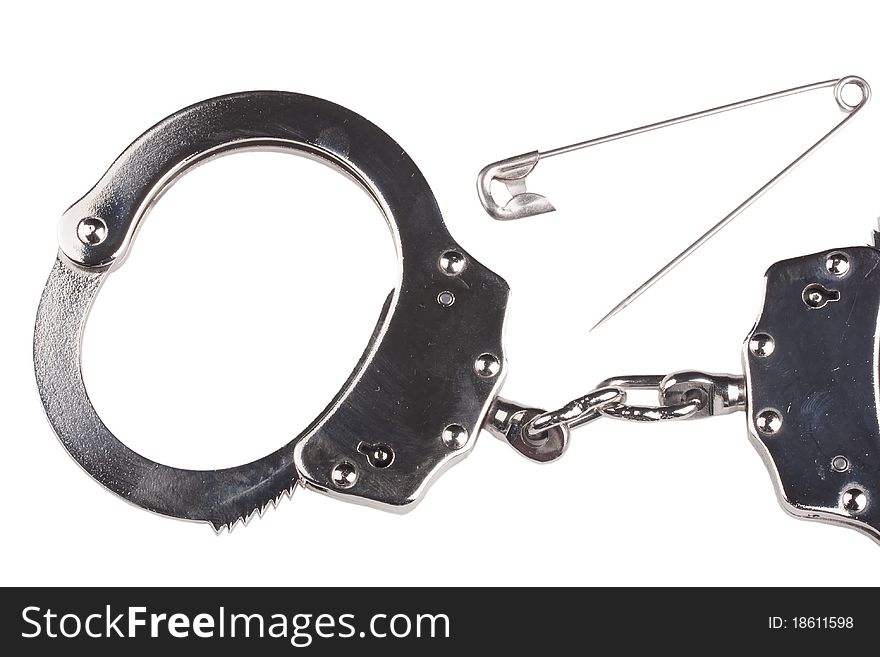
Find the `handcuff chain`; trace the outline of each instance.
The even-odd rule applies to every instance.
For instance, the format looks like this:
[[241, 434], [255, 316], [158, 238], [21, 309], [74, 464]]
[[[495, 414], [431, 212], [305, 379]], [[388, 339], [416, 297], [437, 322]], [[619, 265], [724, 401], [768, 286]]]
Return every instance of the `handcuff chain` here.
[[[743, 377], [692, 371], [662, 375], [643, 375], [615, 377], [604, 380], [595, 389], [555, 410], [536, 415], [522, 429], [527, 438], [536, 438], [555, 428], [563, 426], [571, 430], [602, 417], [608, 417], [622, 420], [647, 422], [693, 419], [745, 409], [745, 391]], [[627, 390], [657, 390], [659, 401], [657, 405], [632, 405], [627, 403]]]

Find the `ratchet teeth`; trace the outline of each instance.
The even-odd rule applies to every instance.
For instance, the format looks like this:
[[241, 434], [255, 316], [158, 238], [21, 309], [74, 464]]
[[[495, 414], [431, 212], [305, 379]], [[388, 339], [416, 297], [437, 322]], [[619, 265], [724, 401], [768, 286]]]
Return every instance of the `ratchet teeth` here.
[[276, 508], [283, 498], [291, 499], [297, 482], [293, 481], [289, 487], [283, 490], [275, 497], [268, 500], [260, 506], [255, 508], [245, 515], [240, 516], [230, 522], [226, 523], [213, 520], [209, 522], [217, 535], [222, 533], [224, 529], [231, 533], [234, 528], [240, 524], [247, 526], [254, 516], [258, 516], [261, 518], [269, 507]]

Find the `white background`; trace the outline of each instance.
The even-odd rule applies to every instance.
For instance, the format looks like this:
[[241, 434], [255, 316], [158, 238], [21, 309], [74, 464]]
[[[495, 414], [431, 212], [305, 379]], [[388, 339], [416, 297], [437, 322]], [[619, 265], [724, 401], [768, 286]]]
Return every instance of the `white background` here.
[[[431, 182], [453, 237], [513, 288], [505, 340], [509, 367], [504, 396], [544, 407], [561, 404], [610, 375], [695, 368], [739, 373], [741, 343], [761, 305], [763, 270], [777, 259], [866, 242], [880, 210], [878, 151], [880, 116], [876, 102], [806, 164], [618, 318], [591, 334], [587, 330], [610, 306], [842, 118], [828, 90], [602, 146], [541, 164], [529, 184], [552, 199], [559, 212], [514, 223], [495, 223], [481, 210], [473, 187], [477, 170], [491, 161], [533, 149], [546, 149], [703, 108], [809, 82], [856, 73], [880, 86], [876, 2], [643, 3], [505, 2], [494, 3], [143, 3], [16, 3], [4, 10], [2, 87], [4, 243], [0, 289], [0, 426], [4, 520], [0, 574], [3, 584], [427, 585], [432, 584], [880, 584], [878, 545], [854, 531], [791, 519], [780, 510], [765, 466], [747, 439], [744, 414], [700, 422], [645, 426], [604, 421], [578, 431], [564, 460], [549, 466], [534, 465], [484, 433], [470, 457], [441, 477], [415, 512], [399, 517], [300, 490], [265, 517], [217, 538], [207, 526], [166, 519], [129, 506], [97, 485], [66, 455], [43, 416], [32, 373], [31, 336], [36, 306], [55, 254], [57, 220], [138, 133], [184, 105], [221, 93], [268, 88], [308, 93], [340, 102], [377, 123], [407, 150]], [[393, 247], [379, 212], [353, 184], [313, 162], [278, 154], [243, 154], [213, 162], [183, 178], [151, 213], [128, 262], [111, 277], [96, 304], [84, 342], [84, 372], [93, 402], [113, 432], [148, 457], [183, 467], [223, 467], [261, 456], [295, 436], [333, 396], [359, 355], [397, 272]]]

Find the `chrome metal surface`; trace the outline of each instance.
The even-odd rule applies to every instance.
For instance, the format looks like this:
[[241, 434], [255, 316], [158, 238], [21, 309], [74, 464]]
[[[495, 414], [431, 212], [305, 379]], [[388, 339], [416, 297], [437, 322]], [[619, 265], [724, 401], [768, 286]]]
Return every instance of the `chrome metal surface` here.
[[[543, 196], [526, 191], [525, 181], [543, 155], [539, 151], [534, 151], [493, 163], [482, 169], [477, 178], [477, 190], [480, 201], [486, 211], [496, 220], [509, 220], [518, 219], [554, 211], [555, 207]], [[497, 180], [505, 185], [512, 196], [504, 205], [498, 204], [494, 199], [491, 186]]]
[[[743, 349], [749, 404], [749, 436], [767, 465], [783, 508], [794, 516], [845, 525], [860, 530], [880, 542], [880, 505], [870, 503], [880, 495], [880, 422], [878, 418], [880, 327], [880, 251], [869, 246], [832, 250], [776, 263], [767, 271], [764, 307]], [[813, 284], [838, 292], [839, 301], [815, 307], [805, 304], [803, 291]], [[758, 334], [774, 335], [776, 349], [762, 358], [749, 346]], [[846, 253], [849, 269], [843, 277], [827, 266], [835, 254]]]
[[449, 291], [441, 291], [437, 297], [437, 301], [442, 307], [447, 308], [452, 306], [455, 301], [455, 297], [453, 293]]
[[78, 222], [76, 232], [78, 238], [84, 245], [93, 246], [97, 246], [105, 240], [107, 235], [107, 227], [104, 221], [96, 217], [86, 217]]
[[[321, 99], [285, 92], [247, 92], [206, 100], [172, 115], [143, 134], [116, 161], [95, 187], [64, 214], [60, 227], [60, 254], [47, 282], [38, 312], [34, 342], [35, 371], [43, 404], [53, 428], [71, 455], [101, 484], [136, 505], [169, 516], [209, 522], [217, 529], [231, 526], [290, 493], [297, 481], [342, 498], [398, 509], [412, 506], [441, 471], [469, 453], [484, 417], [504, 377], [501, 333], [508, 293], [506, 283], [467, 254], [449, 235], [427, 182], [404, 150], [376, 126], [349, 110]], [[352, 178], [376, 201], [391, 228], [400, 261], [398, 286], [389, 296], [363, 356], [334, 400], [310, 426], [279, 450], [254, 462], [225, 470], [199, 471], [173, 468], [148, 460], [127, 447], [108, 430], [89, 401], [80, 370], [80, 344], [89, 309], [107, 274], [121, 264], [148, 209], [169, 185], [196, 164], [218, 155], [251, 148], [280, 149], [317, 159]], [[454, 452], [437, 437], [452, 423], [462, 425], [470, 438]], [[451, 277], [437, 265], [451, 251], [468, 263]], [[386, 446], [395, 456], [388, 464], [358, 450], [365, 444]], [[259, 253], [250, 248], [231, 255], [242, 265], [258, 262]], [[163, 267], [186, 255], [186, 245], [170, 245]], [[455, 305], [444, 309], [435, 300], [444, 290], [454, 295]]]
[[692, 417], [696, 419], [732, 413], [746, 410], [746, 398], [744, 377], [737, 375], [710, 373], [695, 371], [682, 371], [671, 374], [664, 378], [659, 387], [659, 396], [661, 404], [671, 406], [687, 403], [697, 398], [703, 401], [702, 405]]
[[826, 267], [831, 274], [840, 277], [845, 276], [849, 270], [849, 262], [848, 257], [844, 252], [831, 253], [826, 261]]
[[506, 442], [518, 452], [530, 460], [541, 463], [546, 463], [558, 459], [567, 450], [570, 434], [568, 426], [564, 424], [553, 427], [531, 436], [525, 431], [534, 419], [545, 413], [543, 410], [524, 406], [502, 398], [496, 398], [487, 416], [484, 428], [497, 438]]
[[838, 455], [833, 458], [831, 462], [832, 469], [838, 472], [846, 472], [849, 468], [849, 462], [847, 458], [841, 455]]
[[[745, 410], [745, 391], [743, 377], [725, 374], [714, 374], [696, 371], [683, 371], [665, 375], [642, 375], [614, 377], [602, 381], [595, 389], [557, 409], [549, 412], [538, 411], [507, 402], [496, 405], [500, 412], [499, 418], [491, 410], [488, 422], [495, 422], [498, 435], [507, 436], [511, 422], [507, 417], [520, 412], [513, 423], [526, 443], [533, 442], [559, 427], [569, 431], [602, 417], [638, 421], [662, 421], [680, 419], [695, 419]], [[652, 406], [630, 405], [627, 400], [627, 390], [655, 390], [660, 404]]]
[[756, 427], [760, 433], [769, 436], [777, 433], [782, 428], [782, 418], [780, 412], [775, 409], [765, 409], [757, 414], [755, 421]]
[[830, 303], [836, 302], [840, 300], [840, 295], [838, 291], [834, 289], [830, 289], [821, 284], [815, 283], [811, 283], [804, 288], [801, 295], [804, 302], [808, 307], [815, 309], [819, 309]]
[[841, 507], [846, 511], [852, 515], [858, 514], [864, 511], [868, 505], [868, 498], [864, 491], [859, 488], [851, 488], [844, 491], [841, 497]]
[[462, 426], [458, 424], [452, 424], [443, 429], [441, 438], [445, 446], [453, 450], [459, 450], [466, 445], [469, 439], [468, 431]]
[[692, 419], [703, 415], [699, 413], [711, 402], [711, 396], [695, 384], [686, 395], [684, 390], [676, 389], [676, 394], [681, 396], [681, 400], [676, 400], [671, 403], [666, 403], [663, 398], [665, 381], [676, 375], [629, 375], [610, 378], [601, 382], [597, 388], [615, 388], [625, 392], [629, 390], [656, 390], [660, 404], [652, 406], [634, 405], [626, 403], [612, 403], [601, 406], [598, 410], [601, 416], [617, 419], [633, 421], [662, 421], [684, 419]]
[[[838, 106], [847, 116], [815, 143], [769, 180], [668, 263], [620, 302], [591, 328], [596, 328], [621, 311], [731, 222], [821, 146], [843, 128], [870, 100], [871, 88], [864, 79], [856, 76], [847, 76], [842, 78], [818, 82], [772, 93], [712, 108], [546, 151], [535, 151], [496, 162], [485, 167], [478, 175], [477, 188], [479, 199], [485, 210], [494, 218], [500, 220], [517, 219], [554, 211], [554, 206], [542, 195], [526, 191], [526, 179], [541, 160], [578, 150], [738, 109], [811, 91], [830, 88]], [[492, 186], [495, 181], [505, 184], [512, 197], [504, 204], [497, 203], [493, 195]], [[853, 105], [843, 99], [843, 89], [848, 85], [853, 85], [861, 91], [861, 100]]]
[[756, 357], [763, 358], [772, 355], [775, 348], [775, 342], [771, 335], [760, 333], [752, 336], [749, 342], [749, 349]]
[[603, 406], [611, 404], [622, 403], [626, 402], [626, 392], [618, 388], [604, 387], [592, 391], [581, 397], [575, 399], [558, 409], [535, 417], [527, 424], [526, 431], [527, 436], [534, 437], [556, 427], [564, 425], [571, 429], [575, 428], [600, 417], [599, 409]]
[[335, 466], [331, 473], [331, 480], [334, 486], [340, 489], [348, 489], [356, 484], [358, 476], [356, 467], [347, 461], [343, 461]]
[[42, 402], [52, 427], [63, 445], [80, 466], [101, 484], [135, 505], [168, 516], [211, 523], [216, 531], [234, 526], [239, 520], [247, 521], [254, 513], [261, 514], [270, 504], [276, 505], [283, 496], [292, 494], [297, 478], [292, 461], [292, 449], [288, 446], [249, 464], [221, 470], [200, 471], [175, 468], [154, 462], [133, 451], [116, 438], [103, 422], [89, 400], [81, 372], [81, 343], [89, 310], [108, 273], [76, 267], [59, 257], [51, 271], [38, 310], [34, 340], [35, 373]]
[[704, 404], [702, 398], [696, 398], [691, 400], [677, 404], [653, 406], [642, 406], [623, 404], [610, 405], [599, 410], [604, 417], [624, 420], [649, 422], [690, 419], [695, 418]]
[[498, 357], [492, 353], [482, 353], [477, 358], [474, 364], [474, 369], [480, 378], [492, 378], [497, 376], [501, 370], [501, 363]]
[[394, 461], [394, 452], [391, 447], [383, 443], [375, 444], [369, 444], [361, 442], [358, 446], [358, 452], [366, 456], [368, 463], [372, 466], [378, 468], [383, 468], [390, 467]]
[[457, 251], [450, 250], [443, 253], [440, 258], [438, 263], [443, 273], [449, 276], [456, 276], [462, 273], [466, 267], [467, 261], [463, 254]]

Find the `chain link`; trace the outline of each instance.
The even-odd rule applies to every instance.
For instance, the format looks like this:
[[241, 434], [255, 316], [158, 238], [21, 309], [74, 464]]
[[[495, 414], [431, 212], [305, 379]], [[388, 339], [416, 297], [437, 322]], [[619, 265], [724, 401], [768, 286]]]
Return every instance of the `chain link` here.
[[[560, 408], [552, 411], [526, 406], [498, 397], [492, 402], [484, 427], [531, 461], [548, 462], [558, 459], [566, 450], [571, 430], [602, 417], [642, 422], [693, 419], [730, 413], [746, 409], [745, 381], [742, 376], [706, 373], [699, 371], [680, 371], [669, 375], [625, 376], [605, 380], [588, 393], [569, 402]], [[656, 392], [659, 404], [636, 406], [627, 402], [627, 393], [633, 390], [652, 390]]]
[[572, 401], [556, 410], [543, 413], [532, 419], [524, 429], [528, 436], [534, 438], [545, 432], [557, 427], [564, 425], [571, 429], [597, 419], [601, 416], [602, 409], [610, 405], [624, 404], [626, 400], [626, 392], [620, 388], [612, 387], [600, 387]]
[[[522, 429], [528, 438], [536, 438], [557, 427], [573, 429], [602, 417], [632, 421], [649, 422], [691, 419], [725, 413], [744, 408], [745, 401], [742, 377], [690, 371], [663, 375], [642, 375], [614, 377], [601, 382], [595, 389], [555, 410], [539, 414], [530, 420]], [[657, 390], [659, 405], [632, 405], [627, 403], [627, 393], [631, 390]]]

